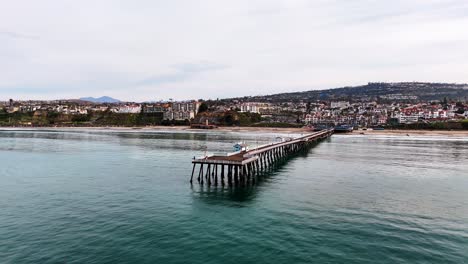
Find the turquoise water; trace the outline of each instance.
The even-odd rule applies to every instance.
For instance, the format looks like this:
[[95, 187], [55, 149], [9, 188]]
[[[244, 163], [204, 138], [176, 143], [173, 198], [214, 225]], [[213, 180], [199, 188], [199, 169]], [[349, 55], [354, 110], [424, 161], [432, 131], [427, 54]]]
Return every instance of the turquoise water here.
[[298, 156], [267, 173], [254, 187], [237, 189], [190, 186], [191, 158], [207, 151], [230, 151], [233, 144], [241, 139], [254, 145], [273, 141], [278, 134], [202, 132], [162, 132], [141, 130], [117, 131], [107, 130], [39, 131], [0, 131], [0, 263], [468, 263], [468, 138], [366, 136], [358, 135], [346, 136], [336, 135], [313, 148], [308, 154]]

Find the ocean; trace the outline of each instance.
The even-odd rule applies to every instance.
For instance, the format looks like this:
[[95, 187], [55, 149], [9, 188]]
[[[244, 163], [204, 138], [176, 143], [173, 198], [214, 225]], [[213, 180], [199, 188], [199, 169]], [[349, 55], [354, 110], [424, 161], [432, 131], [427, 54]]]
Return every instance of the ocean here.
[[[468, 263], [468, 139], [463, 137], [366, 135], [335, 135], [312, 148], [308, 153], [298, 155], [268, 171], [253, 185], [237, 188], [190, 185], [191, 159], [206, 153], [231, 151], [235, 142], [244, 141], [253, 146], [272, 142], [281, 134], [252, 132], [74, 129], [11, 130], [0, 130], [0, 263], [289, 263]], [[297, 136], [292, 133], [280, 136]]]

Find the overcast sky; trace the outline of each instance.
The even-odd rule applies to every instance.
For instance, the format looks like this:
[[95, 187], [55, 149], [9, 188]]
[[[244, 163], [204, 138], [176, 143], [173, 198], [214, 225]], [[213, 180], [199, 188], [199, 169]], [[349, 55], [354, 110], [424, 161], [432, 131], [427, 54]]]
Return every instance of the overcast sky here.
[[468, 1], [462, 0], [236, 0], [229, 1], [219, 0], [54, 0], [0, 0], [0, 99], [56, 99], [106, 95], [120, 99], [136, 101], [168, 99], [216, 98], [329, 88], [362, 84], [372, 81], [395, 81], [468, 82]]

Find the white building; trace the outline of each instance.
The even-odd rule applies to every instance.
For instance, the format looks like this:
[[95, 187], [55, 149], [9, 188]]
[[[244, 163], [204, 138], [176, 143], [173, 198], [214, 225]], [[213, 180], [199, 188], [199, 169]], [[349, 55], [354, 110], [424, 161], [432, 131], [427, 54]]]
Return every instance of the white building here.
[[201, 104], [197, 101], [184, 101], [182, 102], [176, 102], [172, 103], [172, 111], [177, 112], [193, 112], [194, 116], [195, 115], [198, 113], [198, 109], [200, 105]]
[[340, 101], [336, 102], [331, 102], [330, 108], [331, 106], [331, 108], [335, 108], [344, 109], [350, 107], [350, 103], [346, 101]]
[[244, 103], [240, 105], [240, 108], [241, 112], [248, 112], [255, 113], [259, 113], [259, 110], [256, 103]]
[[442, 118], [447, 118], [448, 117], [447, 112], [448, 111], [443, 110], [445, 111], [440, 111], [439, 113], [439, 117]]
[[267, 103], [260, 103], [252, 102], [249, 102], [245, 103], [239, 104], [240, 112], [245, 112], [258, 113], [262, 114], [265, 113], [269, 113], [275, 110], [272, 108], [271, 104]]
[[118, 113], [130, 113], [135, 114], [140, 113], [142, 108], [141, 107], [140, 105], [123, 105], [125, 106], [120, 106], [116, 108], [113, 108], [112, 111]]
[[406, 124], [417, 123], [419, 119], [419, 116], [414, 114], [408, 115], [401, 114], [398, 119], [400, 124]]
[[198, 101], [184, 101], [182, 102], [176, 102], [172, 103], [170, 107], [166, 109], [163, 114], [163, 119], [168, 120], [188, 120], [193, 119], [197, 115], [200, 104]]

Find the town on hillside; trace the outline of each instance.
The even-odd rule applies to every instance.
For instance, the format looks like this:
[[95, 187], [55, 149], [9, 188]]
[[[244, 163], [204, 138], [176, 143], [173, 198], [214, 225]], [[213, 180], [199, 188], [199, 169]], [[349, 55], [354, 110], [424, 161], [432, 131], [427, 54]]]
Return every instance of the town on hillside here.
[[251, 101], [247, 98], [243, 99], [176, 101], [172, 101], [149, 103], [99, 103], [76, 100], [44, 101], [16, 101], [12, 99], [5, 102], [0, 102], [0, 126], [136, 126], [209, 124], [215, 126], [247, 126], [292, 127], [346, 124], [357, 128], [380, 127], [392, 127], [446, 129], [464, 129], [468, 120], [468, 105], [466, 101], [456, 101], [445, 98], [439, 101], [408, 103], [395, 102], [391, 103], [380, 103], [376, 101], [357, 102], [343, 101], [311, 101], [257, 102]]

